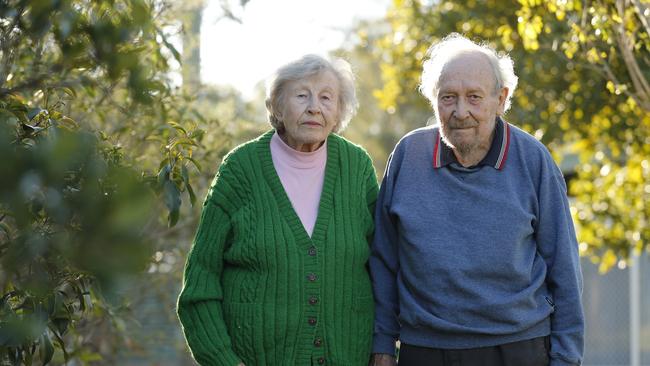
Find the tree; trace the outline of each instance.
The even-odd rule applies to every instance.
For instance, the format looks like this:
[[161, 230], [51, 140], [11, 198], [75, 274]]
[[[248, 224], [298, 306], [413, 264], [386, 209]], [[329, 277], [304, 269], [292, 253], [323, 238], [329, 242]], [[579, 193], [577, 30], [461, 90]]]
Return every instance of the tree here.
[[[101, 317], [113, 317], [115, 288], [123, 277], [145, 269], [153, 254], [153, 244], [147, 238], [147, 230], [156, 225], [156, 193], [169, 210], [168, 221], [171, 226], [178, 220], [182, 193], [188, 191], [190, 201], [194, 201], [188, 164], [198, 165], [191, 155], [203, 133], [184, 118], [185, 110], [172, 102], [179, 99], [168, 85], [168, 55], [178, 55], [164, 32], [163, 3], [152, 3], [142, 0], [116, 1], [39, 1], [16, 0], [0, 3], [0, 151], [6, 161], [0, 166], [0, 283], [3, 292], [0, 301], [0, 363], [27, 364], [74, 358], [82, 362], [100, 357], [80, 347], [77, 325], [85, 320]], [[137, 149], [126, 152], [117, 139], [132, 132], [139, 137], [140, 151], [153, 150], [155, 157], [142, 164]]]
[[[574, 36], [576, 21], [570, 22], [555, 13], [543, 14], [555, 4], [576, 2], [551, 2], [451, 1], [427, 2], [416, 0], [395, 0], [386, 17], [390, 28], [371, 51], [380, 62], [383, 87], [375, 92], [381, 107], [396, 114], [431, 115], [431, 110], [424, 98], [416, 93], [422, 62], [430, 45], [451, 32], [463, 33], [470, 38], [487, 41], [497, 49], [506, 51], [512, 56], [520, 81], [513, 98], [512, 108], [506, 117], [532, 134], [548, 146], [569, 179], [570, 192], [575, 198], [572, 209], [578, 229], [581, 253], [601, 262], [601, 270], [607, 270], [621, 258], [625, 259], [632, 249], [642, 250], [650, 237], [648, 222], [648, 180], [650, 164], [648, 160], [649, 115], [643, 111], [631, 96], [626, 96], [621, 86], [618, 95], [615, 88], [624, 80], [621, 67], [626, 62], [610, 57], [610, 68], [617, 70], [618, 84], [601, 76], [603, 72], [573, 51], [572, 58], [567, 54]], [[631, 51], [647, 80], [647, 34], [635, 9], [626, 8], [628, 38], [636, 41]], [[424, 118], [410, 119], [413, 127], [424, 125]], [[601, 27], [615, 26], [605, 21]], [[585, 56], [595, 53], [588, 48]], [[574, 156], [579, 163], [569, 161]], [[566, 7], [565, 18], [570, 15]]]
[[[585, 252], [599, 256], [602, 270], [606, 270], [618, 262], [622, 264], [632, 251], [639, 253], [650, 248], [650, 207], [646, 204], [650, 198], [650, 112], [650, 7], [638, 0], [615, 0], [611, 1], [520, 1], [518, 32], [522, 37], [524, 47], [533, 54], [544, 48], [557, 50], [568, 62], [575, 62], [592, 71], [593, 77], [606, 85], [599, 90], [603, 97], [598, 102], [598, 109], [589, 115], [590, 123], [579, 126], [568, 141], [579, 158], [577, 169], [578, 178], [572, 183], [571, 190], [577, 199], [574, 208], [581, 244]], [[559, 31], [556, 24], [563, 21], [570, 25]]]
[[[260, 131], [261, 125], [252, 122], [254, 110], [234, 91], [205, 85], [191, 94], [173, 86], [169, 63], [182, 61], [170, 38], [179, 33], [178, 4], [172, 1], [120, 0], [93, 1], [67, 0], [53, 2], [16, 0], [0, 4], [0, 151], [9, 163], [0, 165], [0, 324], [0, 364], [62, 363], [71, 359], [83, 364], [99, 360], [118, 365], [127, 351], [142, 344], [130, 309], [151, 295], [164, 302], [164, 320], [176, 326], [173, 298], [179, 285], [183, 261], [201, 207], [192, 206], [207, 189], [221, 157], [236, 143]], [[220, 3], [226, 15], [231, 14], [228, 1]]]

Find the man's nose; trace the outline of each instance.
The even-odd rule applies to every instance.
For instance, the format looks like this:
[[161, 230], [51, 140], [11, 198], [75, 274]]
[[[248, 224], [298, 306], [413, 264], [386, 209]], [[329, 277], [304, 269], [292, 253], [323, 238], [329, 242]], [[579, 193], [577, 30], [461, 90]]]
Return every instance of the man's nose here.
[[458, 98], [458, 101], [456, 106], [456, 110], [454, 114], [455, 117], [459, 119], [464, 119], [470, 116], [468, 103], [462, 98]]

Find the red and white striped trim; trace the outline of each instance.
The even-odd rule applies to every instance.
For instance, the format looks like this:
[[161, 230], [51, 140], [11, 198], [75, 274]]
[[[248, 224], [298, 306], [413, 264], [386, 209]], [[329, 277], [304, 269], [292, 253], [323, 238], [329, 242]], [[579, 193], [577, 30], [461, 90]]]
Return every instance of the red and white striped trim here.
[[[498, 170], [502, 170], [505, 165], [507, 159], [511, 138], [510, 127], [508, 122], [501, 120], [501, 123], [503, 127], [501, 143], [500, 149], [499, 156], [494, 166], [494, 168]], [[434, 145], [433, 156], [432, 162], [433, 168], [440, 168], [442, 165], [442, 151], [440, 131], [436, 130]]]
[[440, 137], [440, 133], [437, 129], [436, 131], [433, 155], [433, 167], [437, 169], [441, 167], [441, 160]]
[[495, 165], [495, 169], [502, 170], [504, 166], [506, 161], [509, 148], [510, 140], [510, 130], [509, 123], [503, 120], [503, 135], [500, 153], [499, 157]]

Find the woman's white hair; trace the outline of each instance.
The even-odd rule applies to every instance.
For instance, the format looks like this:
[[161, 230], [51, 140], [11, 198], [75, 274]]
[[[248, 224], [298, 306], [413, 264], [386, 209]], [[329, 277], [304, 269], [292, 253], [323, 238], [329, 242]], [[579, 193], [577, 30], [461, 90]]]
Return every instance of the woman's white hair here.
[[516, 88], [518, 82], [518, 78], [514, 72], [513, 63], [512, 59], [505, 53], [498, 53], [491, 47], [484, 43], [478, 44], [457, 33], [451, 33], [438, 43], [433, 44], [427, 52], [428, 57], [423, 64], [423, 70], [419, 87], [419, 91], [429, 100], [435, 111], [437, 104], [438, 85], [441, 72], [446, 64], [460, 54], [471, 52], [479, 52], [487, 56], [493, 70], [495, 78], [495, 92], [497, 93], [504, 87], [508, 88], [508, 93], [505, 103], [504, 112], [508, 110], [511, 104], [511, 98]]
[[268, 113], [269, 122], [278, 132], [282, 132], [284, 128], [283, 122], [277, 117], [282, 110], [284, 102], [286, 85], [290, 82], [299, 80], [313, 76], [325, 71], [330, 71], [335, 75], [339, 82], [340, 87], [338, 105], [339, 103], [339, 119], [333, 129], [333, 131], [338, 133], [346, 128], [349, 122], [356, 113], [358, 107], [358, 103], [356, 95], [354, 75], [348, 62], [339, 58], [333, 58], [329, 60], [317, 55], [312, 54], [308, 54], [297, 60], [283, 66], [279, 68], [271, 78], [267, 84], [266, 106]]

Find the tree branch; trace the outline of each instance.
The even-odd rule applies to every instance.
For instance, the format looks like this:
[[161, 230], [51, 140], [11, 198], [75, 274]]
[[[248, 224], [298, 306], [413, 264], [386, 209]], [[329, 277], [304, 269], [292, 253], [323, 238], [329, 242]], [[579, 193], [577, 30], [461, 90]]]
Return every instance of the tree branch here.
[[646, 15], [645, 16], [645, 12], [647, 9], [644, 4], [643, 4], [638, 0], [631, 0], [632, 3], [639, 19], [641, 23], [644, 27], [647, 34], [650, 35], [650, 21]]
[[[622, 23], [613, 27], [613, 28], [617, 35], [617, 41], [621, 55], [626, 66], [636, 93], [641, 102], [641, 106], [645, 109], [650, 111], [650, 85], [644, 76], [633, 53], [634, 43], [628, 36], [626, 33], [624, 23]], [[625, 0], [618, 0], [616, 5], [619, 15], [624, 22], [625, 19]]]

